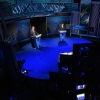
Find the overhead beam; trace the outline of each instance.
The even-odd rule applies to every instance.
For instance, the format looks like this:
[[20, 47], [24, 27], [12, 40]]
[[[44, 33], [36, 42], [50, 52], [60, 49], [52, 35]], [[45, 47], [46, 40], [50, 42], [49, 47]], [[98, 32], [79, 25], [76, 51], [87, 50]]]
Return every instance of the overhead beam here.
[[28, 7], [29, 7], [31, 3], [30, 2], [24, 10], [25, 13]]

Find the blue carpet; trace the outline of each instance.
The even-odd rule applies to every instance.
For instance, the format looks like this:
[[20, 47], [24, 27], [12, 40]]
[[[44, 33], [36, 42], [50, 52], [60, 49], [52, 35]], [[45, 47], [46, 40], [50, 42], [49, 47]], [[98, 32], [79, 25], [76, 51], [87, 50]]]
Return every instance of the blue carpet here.
[[59, 53], [70, 52], [72, 52], [73, 46], [73, 44], [91, 43], [91, 41], [81, 38], [75, 37], [67, 37], [65, 42], [61, 43], [59, 43], [59, 38], [46, 38], [41, 40], [41, 44], [43, 47], [39, 50], [34, 49], [31, 45], [31, 43], [28, 44], [24, 46], [17, 52], [16, 53], [16, 58], [17, 60], [21, 60], [25, 59], [26, 61], [24, 65], [23, 64], [23, 69], [31, 70], [33, 70], [29, 72], [28, 76], [31, 77], [39, 79], [49, 79], [49, 74], [50, 70], [52, 72], [58, 72], [58, 65]]

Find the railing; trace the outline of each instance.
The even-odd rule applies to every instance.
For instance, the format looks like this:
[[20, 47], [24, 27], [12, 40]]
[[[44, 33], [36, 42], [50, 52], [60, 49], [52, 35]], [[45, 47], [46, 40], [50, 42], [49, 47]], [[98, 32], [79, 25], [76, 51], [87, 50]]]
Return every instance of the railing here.
[[6, 42], [10, 44], [15, 40], [15, 38], [13, 34], [11, 35], [4, 40]]

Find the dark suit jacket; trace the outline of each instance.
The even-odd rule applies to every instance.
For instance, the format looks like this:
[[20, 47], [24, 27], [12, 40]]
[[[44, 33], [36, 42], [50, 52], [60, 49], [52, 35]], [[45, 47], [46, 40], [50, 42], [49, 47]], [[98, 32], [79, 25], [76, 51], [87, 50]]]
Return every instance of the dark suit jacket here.
[[62, 31], [66, 30], [65, 25], [63, 28], [61, 25], [59, 30]]
[[[35, 31], [30, 30], [30, 36], [33, 36], [36, 37], [34, 36], [39, 34]], [[34, 32], [35, 32], [35, 33], [34, 34]]]

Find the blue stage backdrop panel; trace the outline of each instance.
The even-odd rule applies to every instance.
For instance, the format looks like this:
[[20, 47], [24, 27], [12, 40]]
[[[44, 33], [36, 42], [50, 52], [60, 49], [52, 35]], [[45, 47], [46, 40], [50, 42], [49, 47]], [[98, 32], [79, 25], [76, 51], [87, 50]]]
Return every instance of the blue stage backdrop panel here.
[[98, 23], [99, 25], [98, 21], [99, 23], [100, 13], [100, 4], [94, 3], [93, 5], [92, 3], [91, 11], [90, 24], [91, 27], [94, 27], [94, 32], [90, 32], [89, 35], [99, 36], [98, 35], [98, 30], [99, 32], [98, 27]]
[[71, 11], [74, 12], [75, 10], [75, 12], [79, 11], [79, 10], [78, 6], [79, 8], [78, 3], [72, 3], [72, 7]]
[[9, 36], [14, 35], [15, 39], [15, 42], [17, 42], [21, 41], [30, 37], [30, 20], [21, 20], [19, 21], [15, 21], [7, 24], [7, 28], [8, 30]]
[[51, 16], [53, 17], [48, 17], [46, 18], [47, 22], [47, 29], [49, 29], [49, 34], [57, 34], [60, 27], [61, 23], [68, 24], [70, 24], [70, 16]]
[[91, 0], [81, 0], [81, 6], [80, 19], [80, 25], [87, 25], [88, 27], [89, 23], [90, 16], [91, 6]]
[[44, 0], [32, 0], [33, 3], [44, 3], [46, 1]]
[[64, 12], [71, 12], [72, 10], [72, 4], [70, 3], [66, 3], [64, 6], [63, 10], [61, 11]]
[[[90, 18], [91, 4], [91, 0], [81, 0], [81, 4], [80, 2], [81, 6], [80, 17], [80, 25], [84, 26], [88, 26], [89, 24]], [[80, 29], [80, 34], [83, 34], [88, 35], [86, 31], [81, 31]]]
[[[71, 24], [74, 25], [79, 25], [79, 23], [80, 13], [78, 12], [73, 12], [71, 15]], [[78, 34], [78, 30], [76, 29], [72, 29], [69, 31], [73, 34]]]

